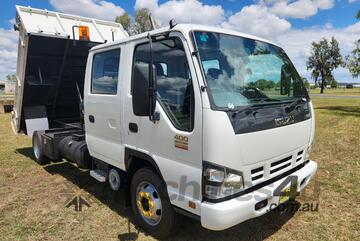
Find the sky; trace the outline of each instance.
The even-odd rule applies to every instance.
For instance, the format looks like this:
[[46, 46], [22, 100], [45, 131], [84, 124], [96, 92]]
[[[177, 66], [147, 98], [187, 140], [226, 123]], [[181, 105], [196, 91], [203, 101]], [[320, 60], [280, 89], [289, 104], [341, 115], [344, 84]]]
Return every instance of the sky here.
[[[12, 74], [16, 72], [16, 67], [18, 32], [12, 31], [15, 17], [15, 5], [29, 6], [101, 19], [111, 20], [127, 11], [132, 17], [137, 8], [147, 8], [151, 11], [156, 21], [162, 25], [167, 25], [170, 19], [175, 19], [177, 23], [192, 23], [216, 26], [240, 31], [262, 37], [278, 44], [286, 51], [301, 75], [311, 80], [310, 72], [306, 70], [306, 61], [311, 51], [311, 42], [320, 40], [325, 37], [329, 39], [333, 36], [338, 40], [342, 55], [347, 56], [355, 46], [355, 41], [360, 38], [360, 21], [355, 20], [356, 13], [360, 8], [360, 0], [225, 0], [221, 1], [211, 0], [172, 0], [168, 1], [162, 0], [34, 0], [1, 0], [0, 5], [0, 80], [5, 78], [6, 74]], [[360, 78], [353, 79], [347, 69], [341, 68], [335, 70], [334, 75], [335, 79], [341, 82], [360, 82]]]

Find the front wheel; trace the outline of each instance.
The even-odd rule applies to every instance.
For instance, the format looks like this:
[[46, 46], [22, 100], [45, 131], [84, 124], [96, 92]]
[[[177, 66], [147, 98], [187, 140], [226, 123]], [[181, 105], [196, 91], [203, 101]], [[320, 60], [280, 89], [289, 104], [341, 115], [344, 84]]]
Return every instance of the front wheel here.
[[175, 226], [175, 214], [170, 202], [165, 185], [156, 173], [151, 168], [142, 168], [135, 173], [132, 179], [131, 186], [131, 198], [132, 208], [139, 224], [145, 231], [158, 238], [166, 238], [171, 234]]

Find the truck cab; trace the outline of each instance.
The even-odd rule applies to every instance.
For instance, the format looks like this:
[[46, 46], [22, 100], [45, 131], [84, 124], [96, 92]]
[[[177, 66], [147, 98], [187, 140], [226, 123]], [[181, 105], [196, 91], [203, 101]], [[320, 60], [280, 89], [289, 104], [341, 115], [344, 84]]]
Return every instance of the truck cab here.
[[[165, 28], [114, 43], [96, 46], [90, 51], [85, 79], [85, 133], [90, 155], [126, 171], [130, 170], [134, 160], [146, 159], [166, 186], [165, 190], [173, 208], [198, 216], [203, 226], [213, 230], [223, 230], [248, 219], [259, 216], [269, 211], [272, 204], [280, 203], [280, 196], [274, 196], [274, 191], [284, 182], [282, 191], [294, 184], [297, 191], [303, 190], [318, 168], [315, 162], [308, 160], [309, 153], [314, 136], [314, 113], [310, 99], [299, 75], [284, 51], [273, 43], [253, 36], [217, 28], [191, 25], [178, 25], [171, 29]], [[160, 224], [165, 212], [155, 213], [147, 217], [147, 205], [141, 203], [139, 195], [149, 194], [148, 202], [158, 206], [157, 200], [148, 190], [157, 190], [150, 181], [143, 187], [134, 187], [133, 200], [135, 213], [139, 213], [139, 222], [146, 226]], [[295, 177], [295, 183], [284, 181], [290, 176]], [[150, 94], [155, 89], [156, 95]]]
[[137, 221], [148, 232], [157, 237], [166, 237], [176, 228], [177, 212], [200, 220], [202, 227], [213, 230], [223, 230], [249, 219], [263, 215], [290, 198], [289, 190], [299, 193], [316, 173], [317, 163], [308, 159], [314, 137], [314, 112], [310, 98], [297, 71], [282, 48], [266, 40], [239, 32], [206, 26], [171, 23], [168, 27], [94, 46], [87, 55], [83, 91], [80, 96], [81, 104], [79, 110], [81, 121], [78, 127], [38, 129], [33, 134], [33, 146], [36, 159], [39, 163], [64, 158], [90, 170], [90, 175], [102, 182], [108, 182], [114, 191], [127, 183], [132, 207]]

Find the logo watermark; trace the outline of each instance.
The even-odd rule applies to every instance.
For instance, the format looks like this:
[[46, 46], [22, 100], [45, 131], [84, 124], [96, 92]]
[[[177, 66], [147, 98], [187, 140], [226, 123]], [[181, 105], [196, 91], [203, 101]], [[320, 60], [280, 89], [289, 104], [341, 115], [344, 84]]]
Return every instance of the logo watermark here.
[[85, 207], [90, 208], [91, 206], [87, 200], [83, 197], [79, 195], [75, 195], [66, 205], [66, 207], [69, 208], [74, 207], [74, 210], [78, 212], [80, 212], [82, 211], [84, 206], [87, 206]]
[[[269, 204], [270, 210], [278, 210], [282, 211], [286, 210], [293, 211], [318, 211], [319, 209], [320, 183], [315, 178], [313, 190], [304, 188], [309, 180], [303, 179], [299, 183], [298, 176], [293, 175], [287, 177], [279, 184], [278, 182], [274, 182], [254, 190], [253, 192], [248, 192], [244, 191], [242, 195], [237, 196], [236, 193], [233, 197], [236, 201], [243, 202], [254, 200], [255, 203], [267, 199], [277, 202]], [[190, 196], [195, 200], [200, 200], [202, 191], [201, 184], [195, 181], [188, 181], [188, 176], [182, 175], [179, 182], [171, 181], [166, 182], [169, 190], [171, 190], [170, 201], [185, 201], [185, 196]], [[301, 197], [302, 203], [292, 201], [297, 197]], [[252, 187], [253, 183], [245, 182], [244, 187]], [[298, 191], [301, 189], [301, 193]], [[286, 200], [283, 202], [280, 200]]]
[[95, 202], [93, 198], [92, 199], [91, 194], [90, 194], [77, 187], [70, 184], [64, 183], [64, 187], [62, 193], [61, 191], [62, 196], [63, 196], [67, 197], [65, 203], [64, 207], [67, 208], [74, 210], [76, 212], [80, 212], [91, 207]]

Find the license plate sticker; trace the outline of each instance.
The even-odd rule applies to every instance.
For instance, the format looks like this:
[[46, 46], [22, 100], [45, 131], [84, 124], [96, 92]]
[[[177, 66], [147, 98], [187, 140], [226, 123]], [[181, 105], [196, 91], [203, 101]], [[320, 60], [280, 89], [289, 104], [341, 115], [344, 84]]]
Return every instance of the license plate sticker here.
[[287, 201], [288, 199], [289, 201], [290, 195], [291, 186], [288, 187], [284, 188], [282, 191], [282, 195], [279, 196], [279, 204], [281, 204]]

